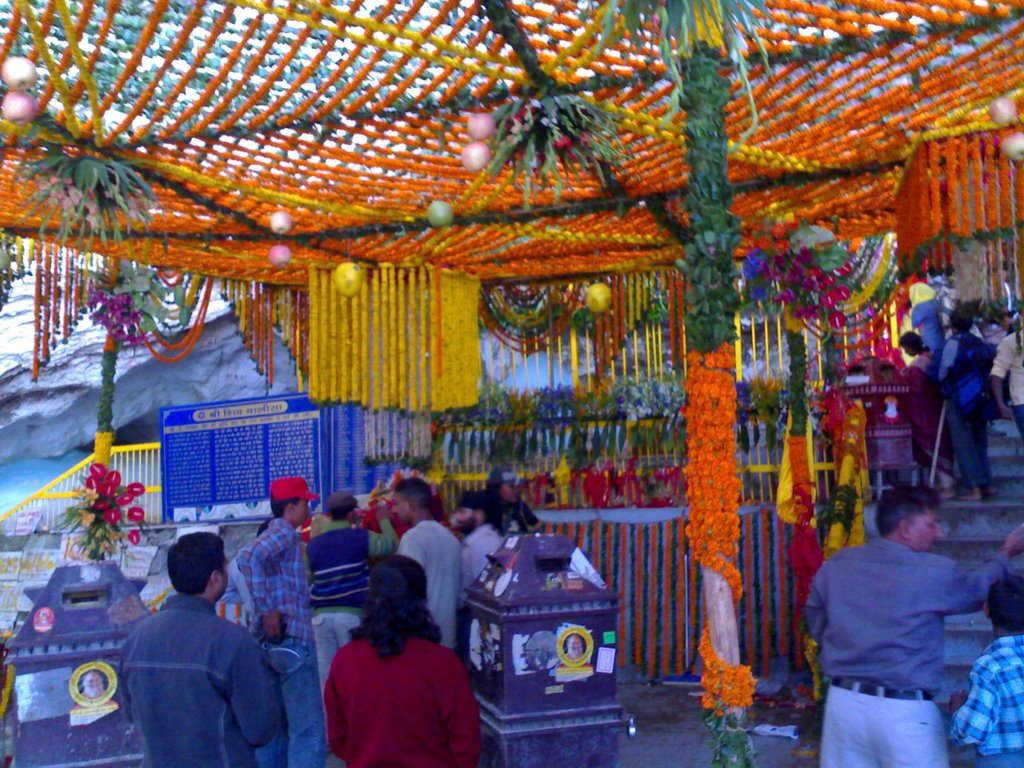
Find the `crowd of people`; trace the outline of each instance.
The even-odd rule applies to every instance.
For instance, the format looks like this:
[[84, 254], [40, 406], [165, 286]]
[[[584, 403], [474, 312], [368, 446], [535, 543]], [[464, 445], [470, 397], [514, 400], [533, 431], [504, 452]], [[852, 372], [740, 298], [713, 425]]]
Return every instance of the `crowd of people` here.
[[931, 551], [944, 534], [936, 515], [940, 499], [932, 489], [922, 486], [892, 488], [882, 495], [875, 514], [879, 535], [863, 546], [841, 549], [816, 573], [804, 612], [810, 633], [818, 645], [821, 668], [829, 680], [821, 747], [821, 768], [948, 768], [947, 729], [935, 699], [943, 686], [944, 617], [974, 612], [985, 606], [996, 631], [996, 638], [976, 662], [970, 676], [971, 689], [953, 695], [948, 703], [953, 713], [952, 740], [976, 747], [978, 767], [1024, 766], [1024, 580], [1011, 573], [1011, 559], [1024, 552], [1024, 524], [1012, 530], [992, 559], [970, 571]]
[[[464, 596], [506, 534], [536, 531], [540, 523], [520, 497], [519, 477], [498, 468], [489, 475], [486, 491], [464, 493], [448, 525], [435, 518], [436, 498], [428, 482], [412, 476], [394, 485], [391, 506], [372, 521], [378, 532], [363, 526], [357, 498], [346, 492], [332, 493], [310, 525], [308, 544], [300, 535], [318, 498], [301, 476], [276, 479], [270, 488], [272, 518], [229, 564], [222, 539], [211, 532], [182, 535], [169, 549], [166, 569], [176, 592], [157, 614], [143, 621], [122, 648], [121, 676], [126, 715], [135, 722], [143, 740], [146, 767], [317, 768], [343, 763], [351, 768], [397, 764], [414, 768], [476, 768], [482, 751], [479, 713], [465, 665], [469, 625]], [[248, 630], [219, 618], [214, 608], [230, 589], [232, 599], [247, 603], [254, 622]], [[167, 712], [189, 713], [168, 728]]]
[[910, 387], [911, 396], [905, 400], [905, 410], [912, 429], [913, 460], [928, 472], [930, 482], [944, 499], [955, 498], [954, 459], [963, 488], [959, 500], [978, 501], [995, 496], [988, 450], [988, 423], [997, 419], [1015, 420], [1020, 436], [1024, 440], [1024, 338], [1007, 313], [1001, 323], [987, 323], [978, 329], [970, 312], [957, 310], [950, 318], [950, 335], [946, 339], [933, 291], [927, 295], [918, 290], [917, 301], [911, 316], [916, 329], [900, 336], [900, 346], [909, 363], [902, 371], [902, 381]]

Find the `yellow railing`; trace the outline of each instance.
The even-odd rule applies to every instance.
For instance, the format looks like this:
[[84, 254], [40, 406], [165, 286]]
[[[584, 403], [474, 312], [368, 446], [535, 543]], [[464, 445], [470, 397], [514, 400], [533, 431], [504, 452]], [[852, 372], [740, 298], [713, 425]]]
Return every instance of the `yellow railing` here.
[[[146, 486], [146, 493], [138, 502], [146, 511], [146, 523], [157, 523], [163, 521], [160, 475], [160, 444], [156, 442], [132, 445], [116, 446], [112, 449], [111, 468], [121, 473], [125, 483], [138, 482]], [[75, 489], [81, 486], [81, 475], [95, 458], [91, 455], [80, 462], [12, 508], [0, 514], [0, 522], [6, 531], [11, 529], [16, 515], [23, 509], [41, 510], [42, 514], [38, 526], [38, 530], [53, 530], [61, 525], [65, 512], [75, 498]]]

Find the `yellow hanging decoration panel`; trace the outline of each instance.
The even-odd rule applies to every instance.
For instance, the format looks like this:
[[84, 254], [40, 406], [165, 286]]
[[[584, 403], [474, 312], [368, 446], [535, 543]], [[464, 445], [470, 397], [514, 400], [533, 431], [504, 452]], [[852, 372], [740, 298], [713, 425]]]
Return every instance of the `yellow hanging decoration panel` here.
[[432, 267], [404, 268], [385, 263], [368, 271], [364, 286], [355, 297], [346, 298], [333, 287], [331, 269], [310, 268], [309, 394], [315, 402], [353, 402], [371, 410], [397, 409], [409, 412], [436, 411], [472, 406], [478, 401], [478, 384], [482, 371], [478, 313], [480, 280], [458, 272]]

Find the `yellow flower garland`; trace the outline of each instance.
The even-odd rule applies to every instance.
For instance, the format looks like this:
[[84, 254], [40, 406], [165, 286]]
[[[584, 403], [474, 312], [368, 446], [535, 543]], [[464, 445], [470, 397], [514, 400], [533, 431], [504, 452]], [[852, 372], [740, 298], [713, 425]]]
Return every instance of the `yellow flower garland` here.
[[370, 271], [365, 287], [352, 299], [342, 297], [332, 286], [330, 270], [316, 267], [309, 269], [310, 323], [309, 351], [310, 359], [309, 394], [317, 402], [352, 402], [374, 409], [395, 408], [411, 412], [427, 409], [437, 411], [474, 405], [477, 401], [482, 359], [479, 345], [478, 312], [479, 280], [455, 271], [424, 267], [406, 268], [385, 264]]

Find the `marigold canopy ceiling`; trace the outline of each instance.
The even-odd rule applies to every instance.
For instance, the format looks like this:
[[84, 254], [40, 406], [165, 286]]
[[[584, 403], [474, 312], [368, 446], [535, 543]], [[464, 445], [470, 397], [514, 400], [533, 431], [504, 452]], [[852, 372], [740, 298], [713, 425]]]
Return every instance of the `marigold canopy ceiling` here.
[[[28, 55], [46, 72], [36, 98], [77, 143], [136, 160], [161, 199], [148, 236], [121, 247], [121, 255], [198, 272], [288, 284], [305, 284], [308, 265], [358, 259], [408, 265], [443, 263], [491, 280], [560, 276], [668, 262], [682, 255], [678, 237], [686, 232], [679, 201], [686, 185], [684, 113], [664, 121], [671, 86], [650, 40], [636, 38], [599, 53], [600, 15], [595, 5], [560, 0], [551, 4], [453, 0], [339, 0], [335, 4], [273, 0], [0, 0], [0, 57]], [[731, 156], [731, 177], [737, 186], [735, 209], [752, 228], [763, 218], [791, 215], [836, 227], [841, 237], [879, 233], [894, 228], [894, 189], [903, 164], [923, 134], [945, 135], [988, 126], [985, 107], [995, 95], [1015, 94], [1024, 79], [1024, 2], [861, 0], [817, 4], [800, 0], [769, 0], [770, 18], [763, 36], [771, 67], [750, 58], [760, 126]], [[547, 191], [524, 210], [522, 192], [507, 179], [465, 172], [459, 160], [468, 115], [493, 108], [531, 84], [581, 92], [617, 117], [625, 152], [612, 180], [584, 179], [569, 186], [558, 201]], [[0, 153], [0, 228], [30, 236], [40, 222], [25, 215], [25, 185], [17, 169], [40, 152], [9, 123], [0, 123], [8, 136]], [[277, 270], [268, 263], [269, 214], [280, 206], [293, 212], [297, 227], [283, 239], [294, 250], [291, 265]], [[433, 199], [448, 200], [456, 210], [454, 226], [431, 229], [424, 214]], [[727, 120], [733, 141], [750, 125], [750, 109], [738, 91]], [[674, 228], [653, 213], [662, 201]]]

